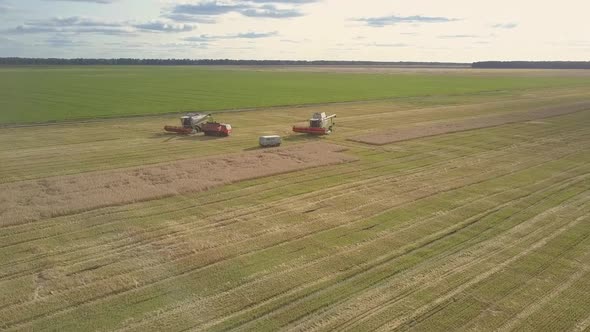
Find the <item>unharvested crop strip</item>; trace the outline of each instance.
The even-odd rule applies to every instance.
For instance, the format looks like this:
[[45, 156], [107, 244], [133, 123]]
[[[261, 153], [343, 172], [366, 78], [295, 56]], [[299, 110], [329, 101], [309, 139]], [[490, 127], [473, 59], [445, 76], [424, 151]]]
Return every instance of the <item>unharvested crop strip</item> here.
[[375, 145], [383, 145], [412, 139], [464, 131], [498, 126], [508, 124], [560, 116], [583, 111], [590, 109], [590, 103], [586, 102], [580, 102], [578, 103], [563, 105], [564, 109], [558, 109], [557, 106], [549, 108], [547, 107], [531, 111], [522, 112], [485, 117], [478, 117], [461, 121], [453, 122], [445, 122], [437, 124], [418, 126], [414, 128], [401, 129], [380, 134], [373, 134], [351, 138], [353, 141]]

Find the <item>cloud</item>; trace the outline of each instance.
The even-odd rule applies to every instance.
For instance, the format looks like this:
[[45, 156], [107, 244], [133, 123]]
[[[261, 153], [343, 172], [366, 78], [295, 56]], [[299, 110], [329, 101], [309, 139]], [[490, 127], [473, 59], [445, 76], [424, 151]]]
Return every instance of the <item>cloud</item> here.
[[291, 4], [300, 4], [315, 3], [321, 1], [319, 0], [249, 0], [249, 2], [258, 3], [272, 3]]
[[481, 36], [465, 34], [459, 34], [455, 35], [441, 35], [436, 38], [445, 39], [455, 39], [474, 38], [480, 38]]
[[373, 17], [365, 18], [358, 18], [354, 20], [358, 21], [363, 22], [372, 27], [382, 27], [390, 25], [402, 24], [411, 23], [417, 24], [424, 23], [445, 23], [459, 20], [454, 18], [440, 17], [422, 16], [418, 15], [410, 16], [398, 16], [392, 15], [394, 16]]
[[250, 17], [280, 18], [286, 18], [299, 17], [305, 15], [298, 10], [294, 9], [279, 9], [272, 5], [266, 5], [259, 8], [254, 8], [246, 9], [239, 11], [242, 15]]
[[120, 0], [44, 0], [47, 1], [51, 1], [55, 2], [57, 1], [68, 2], [87, 3], [107, 4], [113, 3], [118, 1]]
[[519, 25], [516, 23], [499, 23], [501, 24], [496, 24], [492, 25], [493, 28], [504, 29], [513, 29], [517, 27]]
[[0, 0], [0, 15], [4, 14], [8, 12], [12, 9], [4, 0]]
[[8, 38], [1, 36], [0, 37], [0, 46], [13, 45], [20, 45], [20, 43], [16, 40]]
[[278, 36], [278, 32], [275, 31], [271, 32], [250, 32], [234, 34], [220, 35], [207, 35], [193, 36], [187, 37], [183, 39], [184, 41], [195, 42], [208, 42], [217, 40], [234, 39], [256, 39], [267, 38], [271, 37]]
[[[299, 17], [305, 15], [297, 8], [301, 5], [316, 2], [320, 0], [253, 0], [239, 1], [230, 3], [215, 1], [207, 1], [194, 4], [180, 4], [174, 5], [168, 13], [163, 16], [173, 20], [183, 22], [215, 23], [214, 17], [230, 13], [237, 13], [247, 17], [266, 18], [272, 18], [277, 19]], [[277, 8], [277, 4], [284, 5]]]
[[62, 27], [40, 26], [34, 26], [20, 25], [13, 29], [5, 31], [5, 32], [16, 34], [24, 34], [47, 33], [73, 33], [77, 34], [86, 33], [90, 33], [110, 35], [117, 35], [132, 34], [134, 31], [124, 28], [86, 27]]
[[278, 35], [278, 32], [276, 31], [272, 31], [274, 32], [260, 33], [252, 32], [242, 33], [235, 35], [238, 38], [254, 39], [265, 38], [276, 36]]
[[216, 1], [210, 1], [196, 4], [180, 4], [175, 6], [172, 11], [172, 14], [182, 15], [203, 16], [211, 16], [220, 15], [247, 9], [251, 8], [249, 6], [240, 4], [234, 5], [219, 3]]
[[96, 20], [82, 17], [75, 16], [73, 17], [59, 18], [54, 18], [43, 20], [28, 21], [24, 24], [8, 31], [8, 32], [18, 34], [49, 33], [97, 33], [113, 35], [114, 34], [127, 34], [133, 32], [128, 26], [122, 23]]
[[194, 25], [164, 22], [165, 21], [151, 21], [143, 23], [103, 21], [84, 17], [75, 16], [62, 18], [60, 17], [43, 20], [28, 21], [23, 24], [4, 32], [16, 34], [55, 33], [72, 33], [76, 34], [85, 33], [112, 35], [135, 34], [139, 32], [166, 32], [170, 33], [191, 31], [195, 28]]
[[34, 26], [57, 27], [75, 27], [73, 26], [82, 27], [121, 27], [125, 25], [123, 23], [106, 21], [97, 20], [95, 19], [77, 16], [71, 17], [57, 17], [45, 20], [27, 21], [25, 24], [28, 26]]
[[64, 47], [72, 47], [85, 46], [89, 43], [81, 41], [75, 40], [74, 40], [65, 36], [61, 36], [57, 35], [59, 36], [54, 36], [47, 39], [45, 41], [42, 45], [46, 45], [46, 46], [63, 48]]
[[133, 25], [133, 27], [143, 31], [160, 32], [188, 32], [194, 29], [193, 25], [173, 23], [169, 23], [161, 21], [152, 21], [144, 23], [138, 24]]
[[207, 16], [197, 16], [189, 14], [168, 13], [162, 16], [166, 18], [176, 22], [197, 23], [208, 24], [212, 24], [216, 22], [216, 21], [213, 17]]
[[371, 44], [366, 44], [366, 46], [372, 47], [370, 46], [377, 47], [390, 47], [395, 48], [406, 47], [411, 46], [405, 43], [373, 43]]

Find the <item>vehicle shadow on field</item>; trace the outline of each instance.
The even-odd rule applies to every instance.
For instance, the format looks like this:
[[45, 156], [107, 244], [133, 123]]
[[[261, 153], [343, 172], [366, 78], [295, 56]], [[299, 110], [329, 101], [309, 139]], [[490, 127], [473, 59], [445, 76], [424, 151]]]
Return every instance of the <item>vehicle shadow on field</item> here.
[[179, 134], [173, 133], [156, 133], [151, 136], [152, 139], [165, 139], [165, 141], [169, 141], [173, 140], [175, 141], [179, 140], [186, 141], [203, 141], [216, 140], [225, 138], [226, 137], [210, 136], [205, 136], [204, 134], [186, 135]]
[[324, 140], [325, 136], [317, 136], [306, 134], [294, 134], [287, 136], [283, 137], [283, 141], [286, 142], [316, 142]]
[[[282, 136], [282, 140], [284, 144], [286, 142], [291, 143], [296, 143], [317, 142], [323, 140], [323, 138], [319, 136], [305, 135], [291, 135], [287, 136]], [[243, 149], [243, 151], [250, 151], [263, 150], [272, 149], [275, 147], [262, 147], [258, 145], [256, 146], [255, 146]]]

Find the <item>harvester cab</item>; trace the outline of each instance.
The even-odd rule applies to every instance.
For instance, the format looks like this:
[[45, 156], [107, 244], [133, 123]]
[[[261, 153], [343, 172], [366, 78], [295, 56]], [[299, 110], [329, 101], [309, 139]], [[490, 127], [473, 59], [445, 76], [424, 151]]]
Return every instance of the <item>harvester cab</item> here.
[[208, 136], [229, 136], [232, 131], [231, 125], [228, 124], [215, 122], [211, 120], [211, 114], [201, 113], [188, 113], [188, 114], [180, 118], [181, 126], [164, 126], [165, 131], [188, 135], [189, 134], [194, 134], [202, 132]]
[[309, 121], [309, 126], [299, 126], [297, 125], [293, 126], [293, 131], [299, 133], [306, 133], [314, 135], [329, 135], [333, 131], [335, 123], [334, 122], [335, 114], [327, 116], [325, 112], [317, 112], [312, 115], [312, 117]]

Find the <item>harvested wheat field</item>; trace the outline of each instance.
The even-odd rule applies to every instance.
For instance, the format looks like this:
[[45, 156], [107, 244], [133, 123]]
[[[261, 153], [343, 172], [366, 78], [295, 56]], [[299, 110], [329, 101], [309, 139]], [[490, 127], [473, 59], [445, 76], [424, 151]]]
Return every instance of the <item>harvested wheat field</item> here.
[[[214, 115], [233, 126], [234, 132], [228, 139], [162, 134], [163, 125], [178, 123], [178, 114], [0, 127], [0, 330], [119, 331], [223, 331], [435, 330], [516, 331], [590, 330], [590, 82], [577, 79], [571, 85], [551, 84], [552, 75], [567, 77], [569, 72], [533, 73], [529, 78], [543, 77], [543, 86], [516, 86], [479, 91], [447, 92], [370, 100], [254, 109]], [[291, 125], [309, 118], [312, 112], [337, 113], [335, 133], [323, 138], [291, 133]], [[281, 134], [284, 146], [266, 150], [258, 149], [258, 135]], [[483, 71], [469, 77], [487, 78]]]
[[119, 205], [201, 191], [233, 182], [300, 170], [307, 168], [330, 165], [355, 160], [355, 158], [338, 153], [344, 148], [324, 143], [314, 144], [309, 143], [286, 148], [271, 149], [260, 152], [250, 152], [198, 159], [178, 161], [163, 164], [112, 171], [92, 172], [76, 175], [50, 177], [42, 179], [0, 184], [0, 200], [5, 208], [0, 214], [0, 219], [15, 224], [95, 209], [106, 206]]

